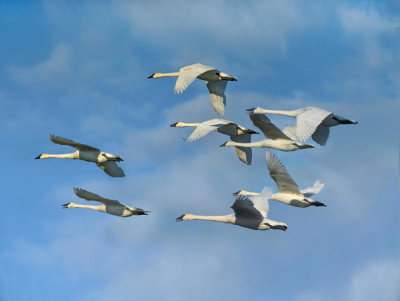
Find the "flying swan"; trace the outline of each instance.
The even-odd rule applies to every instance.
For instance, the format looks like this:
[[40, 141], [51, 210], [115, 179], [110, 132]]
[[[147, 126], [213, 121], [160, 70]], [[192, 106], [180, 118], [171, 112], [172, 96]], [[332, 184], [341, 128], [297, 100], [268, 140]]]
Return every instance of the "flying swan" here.
[[85, 208], [94, 210], [122, 217], [128, 217], [134, 215], [147, 215], [148, 211], [139, 208], [131, 207], [114, 200], [104, 198], [96, 194], [90, 192], [83, 189], [73, 187], [75, 194], [79, 197], [84, 199], [88, 201], [96, 201], [102, 203], [102, 205], [95, 206], [89, 205], [84, 205], [73, 203], [67, 203], [63, 205], [62, 204], [63, 208]]
[[178, 77], [175, 85], [174, 92], [178, 94], [182, 93], [196, 78], [206, 81], [206, 84], [210, 94], [211, 104], [218, 115], [224, 115], [226, 101], [226, 97], [224, 93], [227, 83], [227, 81], [237, 81], [236, 77], [230, 75], [219, 71], [215, 68], [197, 63], [195, 64], [183, 67], [178, 72], [168, 73], [154, 73], [147, 78], [175, 77]]
[[[296, 183], [288, 173], [285, 167], [277, 157], [272, 153], [267, 151], [266, 154], [267, 166], [271, 177], [278, 187], [278, 193], [273, 194], [270, 198], [272, 200], [278, 201], [289, 205], [303, 208], [310, 206], [322, 206], [326, 207], [326, 205], [310, 198], [312, 196], [318, 193], [326, 186], [318, 180], [315, 182], [314, 186], [302, 190], [301, 191]], [[240, 195], [258, 195], [258, 193], [250, 192], [245, 190], [241, 190], [234, 193], [235, 196]]]
[[221, 147], [230, 146], [250, 147], [271, 148], [283, 151], [294, 151], [300, 149], [308, 148], [312, 148], [315, 146], [308, 144], [303, 144], [290, 138], [285, 134], [270, 121], [270, 119], [263, 114], [250, 113], [250, 118], [255, 126], [259, 128], [265, 135], [266, 139], [257, 142], [247, 143], [241, 143], [232, 141], [228, 141], [221, 145]]
[[[190, 142], [197, 140], [205, 136], [211, 132], [214, 131], [230, 136], [230, 140], [237, 142], [251, 142], [251, 134], [259, 134], [252, 130], [237, 124], [231, 121], [220, 119], [213, 119], [199, 123], [191, 123], [177, 122], [169, 126], [174, 127], [194, 127], [196, 128], [188, 138], [187, 140]], [[236, 147], [236, 152], [240, 160], [246, 164], [250, 166], [252, 159], [252, 152], [251, 148]]]
[[269, 207], [268, 199], [271, 197], [271, 190], [268, 188], [264, 188], [262, 192], [255, 196], [250, 196], [238, 195], [234, 203], [231, 207], [235, 213], [222, 216], [204, 216], [189, 214], [185, 214], [177, 218], [176, 221], [199, 220], [215, 221], [218, 222], [228, 223], [256, 230], [260, 230], [277, 229], [286, 231], [287, 227], [285, 223], [274, 221], [267, 218]]
[[96, 148], [88, 145], [75, 142], [69, 139], [49, 134], [50, 140], [54, 143], [58, 144], [72, 146], [78, 150], [72, 153], [62, 154], [50, 154], [42, 153], [34, 159], [60, 158], [65, 159], [78, 159], [90, 162], [94, 162], [97, 166], [103, 170], [109, 175], [113, 177], [124, 177], [125, 175], [123, 171], [116, 163], [124, 160], [120, 157], [109, 153], [103, 152]]
[[306, 141], [311, 136], [314, 141], [321, 145], [325, 145], [328, 139], [330, 132], [329, 128], [341, 124], [357, 124], [358, 122], [353, 120], [349, 120], [320, 108], [310, 106], [296, 110], [288, 111], [268, 110], [258, 107], [246, 110], [249, 112], [283, 115], [292, 117], [296, 117], [296, 125], [285, 128], [284, 133], [293, 139], [302, 142]]

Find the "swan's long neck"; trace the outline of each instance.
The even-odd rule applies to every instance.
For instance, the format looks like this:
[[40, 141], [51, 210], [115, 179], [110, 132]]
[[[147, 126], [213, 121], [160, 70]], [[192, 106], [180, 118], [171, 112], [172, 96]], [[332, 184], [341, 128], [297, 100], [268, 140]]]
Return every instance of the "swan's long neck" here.
[[230, 214], [231, 215], [219, 216], [205, 216], [189, 214], [185, 214], [183, 218], [183, 220], [203, 220], [220, 222], [227, 223], [234, 223], [235, 221], [234, 215]]
[[68, 208], [83, 208], [90, 209], [102, 212], [106, 212], [104, 206], [104, 205], [97, 206], [89, 205], [84, 205], [73, 203], [69, 203]]
[[179, 76], [179, 72], [174, 72], [170, 73], [155, 73], [151, 76], [154, 78], [170, 77], [177, 77]]
[[256, 112], [258, 113], [263, 113], [270, 114], [283, 115], [293, 117], [295, 117], [302, 111], [298, 110], [285, 111], [277, 110], [271, 110], [261, 109]]
[[231, 146], [248, 147], [248, 148], [255, 147], [266, 147], [266, 141], [264, 140], [261, 141], [249, 143], [243, 143], [231, 141], [226, 142], [223, 146]]
[[77, 151], [73, 153], [61, 154], [45, 154], [45, 153], [40, 155], [40, 159], [54, 158], [69, 159], [79, 159], [79, 155], [78, 151]]

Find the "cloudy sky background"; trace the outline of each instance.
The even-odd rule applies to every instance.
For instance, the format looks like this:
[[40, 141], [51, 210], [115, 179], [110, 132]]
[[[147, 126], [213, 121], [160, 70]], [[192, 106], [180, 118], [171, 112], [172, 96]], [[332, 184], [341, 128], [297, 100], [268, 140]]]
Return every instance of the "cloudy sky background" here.
[[[5, 1], [0, 4], [0, 88], [3, 183], [0, 260], [0, 300], [298, 300], [400, 301], [400, 284], [398, 173], [398, 144], [400, 81], [400, 4], [396, 1], [332, 1], [320, 3], [307, 1], [265, 1], [261, 2], [203, 1], [194, 4], [183, 1], [159, 1], [17, 2]], [[171, 72], [196, 62], [217, 67], [221, 71], [237, 76], [239, 81], [228, 84], [226, 118], [254, 129], [244, 109], [256, 106], [272, 109], [294, 109], [309, 105], [319, 106], [345, 117], [359, 121], [359, 125], [334, 127], [326, 146], [289, 153], [275, 152], [301, 187], [309, 187], [318, 178], [327, 186], [315, 199], [327, 204], [326, 208], [297, 208], [270, 201], [270, 218], [287, 223], [288, 231], [258, 231], [212, 222], [175, 223], [175, 218], [184, 213], [219, 215], [231, 213], [232, 192], [242, 189], [259, 192], [265, 186], [278, 190], [266, 173], [265, 150], [254, 149], [252, 166], [246, 166], [237, 159], [233, 148], [218, 148], [228, 137], [214, 133], [194, 143], [182, 141], [192, 130], [169, 128], [175, 121], [198, 122], [215, 118], [204, 83], [196, 80], [182, 95], [173, 95], [174, 79], [147, 80], [147, 76], [155, 72]], [[70, 148], [50, 143], [49, 132], [101, 148], [124, 158], [125, 178], [111, 178], [89, 162], [63, 160], [33, 160], [38, 154], [71, 152]], [[61, 210], [61, 204], [71, 201], [81, 203], [72, 191], [73, 185], [153, 212], [149, 215], [123, 219], [84, 209]], [[279, 116], [270, 116], [279, 127], [289, 125], [294, 120]]]

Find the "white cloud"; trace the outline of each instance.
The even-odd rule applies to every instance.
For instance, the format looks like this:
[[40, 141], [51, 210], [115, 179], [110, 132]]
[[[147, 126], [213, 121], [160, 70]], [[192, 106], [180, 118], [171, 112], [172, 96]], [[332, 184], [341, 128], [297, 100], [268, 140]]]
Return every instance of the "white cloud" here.
[[49, 58], [30, 67], [23, 67], [11, 66], [9, 69], [11, 76], [18, 82], [22, 84], [26, 84], [30, 85], [46, 83], [46, 84], [57, 83], [61, 82], [71, 75], [72, 71], [71, 61], [72, 57], [72, 53], [70, 48], [64, 44], [56, 45], [50, 54]]

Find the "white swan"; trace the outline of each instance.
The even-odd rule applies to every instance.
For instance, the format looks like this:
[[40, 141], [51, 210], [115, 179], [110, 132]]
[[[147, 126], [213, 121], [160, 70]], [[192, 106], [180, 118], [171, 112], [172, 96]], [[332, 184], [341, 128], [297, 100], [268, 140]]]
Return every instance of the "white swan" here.
[[[266, 154], [267, 165], [270, 175], [278, 187], [279, 192], [271, 195], [270, 199], [294, 206], [303, 208], [310, 206], [322, 206], [326, 207], [326, 205], [310, 198], [313, 195], [318, 193], [326, 186], [318, 180], [315, 182], [314, 186], [301, 190], [293, 179], [288, 173], [285, 167], [277, 157], [272, 153], [267, 151]], [[233, 194], [235, 195], [258, 195], [258, 193], [250, 192], [245, 190], [241, 190]]]
[[268, 199], [271, 197], [271, 189], [264, 189], [261, 193], [255, 196], [247, 197], [243, 195], [239, 195], [231, 207], [235, 212], [232, 214], [221, 216], [204, 216], [189, 214], [185, 214], [177, 218], [176, 221], [199, 220], [204, 220], [221, 222], [225, 223], [229, 223], [240, 226], [256, 230], [278, 229], [286, 231], [287, 227], [285, 223], [274, 221], [267, 218], [269, 207]]
[[[251, 134], [259, 134], [252, 130], [237, 124], [231, 121], [220, 119], [213, 119], [199, 123], [191, 123], [177, 122], [169, 126], [174, 127], [197, 127], [187, 139], [190, 142], [197, 140], [207, 135], [212, 131], [216, 131], [223, 134], [230, 136], [230, 139], [236, 142], [251, 142]], [[250, 166], [252, 159], [252, 152], [251, 148], [236, 147], [236, 152], [240, 160], [246, 164]]]
[[147, 215], [148, 211], [139, 208], [131, 207], [114, 200], [104, 198], [96, 194], [90, 192], [83, 189], [76, 188], [74, 187], [73, 189], [76, 195], [79, 197], [89, 201], [96, 201], [104, 204], [96, 206], [87, 205], [83, 205], [74, 203], [70, 203], [62, 204], [63, 208], [85, 208], [94, 210], [122, 217], [128, 217], [134, 215]]
[[178, 77], [175, 85], [174, 92], [178, 94], [181, 93], [197, 78], [205, 81], [210, 94], [211, 104], [218, 115], [224, 115], [226, 101], [226, 97], [224, 93], [227, 83], [227, 81], [237, 81], [236, 77], [230, 75], [219, 71], [215, 68], [197, 63], [195, 64], [183, 67], [178, 72], [168, 73], [154, 73], [147, 78], [175, 77]]
[[314, 141], [321, 145], [325, 145], [329, 136], [330, 131], [329, 128], [340, 124], [357, 124], [358, 122], [353, 120], [349, 120], [317, 107], [308, 106], [297, 110], [288, 111], [270, 110], [263, 109], [259, 107], [249, 109], [246, 111], [260, 114], [263, 113], [283, 115], [292, 117], [296, 117], [297, 123], [295, 126], [288, 127], [284, 129], [284, 133], [293, 139], [302, 142], [306, 141], [311, 136]]
[[250, 117], [254, 125], [260, 129], [266, 137], [266, 139], [257, 142], [247, 143], [240, 143], [236, 142], [228, 141], [221, 145], [221, 147], [229, 146], [252, 147], [271, 148], [283, 151], [294, 151], [300, 149], [308, 148], [312, 148], [315, 146], [308, 144], [303, 144], [297, 141], [293, 140], [286, 135], [270, 121], [270, 119], [263, 114], [250, 113]]
[[125, 175], [122, 169], [117, 166], [115, 162], [123, 161], [124, 160], [120, 157], [109, 153], [103, 152], [96, 148], [88, 145], [75, 142], [69, 139], [49, 134], [50, 140], [54, 143], [58, 144], [72, 146], [78, 150], [72, 153], [62, 154], [50, 154], [42, 153], [34, 159], [60, 158], [67, 159], [78, 159], [90, 162], [94, 162], [97, 166], [103, 170], [109, 175], [113, 177], [124, 177]]

